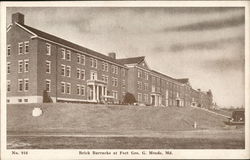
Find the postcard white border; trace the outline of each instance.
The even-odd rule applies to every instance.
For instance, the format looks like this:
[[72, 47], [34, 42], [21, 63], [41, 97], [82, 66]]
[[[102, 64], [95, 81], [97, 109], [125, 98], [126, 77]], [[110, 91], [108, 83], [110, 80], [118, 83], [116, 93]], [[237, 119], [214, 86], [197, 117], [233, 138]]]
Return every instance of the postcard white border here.
[[[250, 35], [249, 30], [249, 19], [250, 17], [249, 12], [249, 8], [250, 2], [242, 1], [106, 1], [70, 2], [66, 1], [62, 2], [19, 2], [1, 2], [1, 158], [5, 160], [6, 159], [32, 159], [36, 160], [41, 159], [183, 159], [187, 158], [198, 159], [202, 158], [215, 159], [223, 158], [224, 159], [233, 159], [248, 158], [250, 157], [249, 146], [249, 98], [250, 84], [249, 78], [250, 68], [249, 70], [250, 65], [249, 46], [250, 42], [249, 39]], [[6, 149], [6, 87], [6, 67], [2, 67], [6, 65], [6, 49], [6, 7], [220, 7], [218, 6], [227, 7], [245, 7], [245, 110], [246, 119], [245, 130], [245, 149], [215, 149], [217, 150], [209, 149], [195, 149], [161, 150], [164, 151], [172, 151], [173, 155], [155, 156], [131, 156], [131, 155], [120, 157], [122, 156], [95, 156], [79, 155], [78, 152], [84, 150], [78, 149], [52, 149], [46, 150], [32, 149], [28, 149], [22, 150], [30, 153], [26, 156], [14, 156], [10, 153], [15, 150]], [[136, 151], [142, 151], [141, 149]], [[112, 151], [117, 151], [115, 150], [109, 150]]]

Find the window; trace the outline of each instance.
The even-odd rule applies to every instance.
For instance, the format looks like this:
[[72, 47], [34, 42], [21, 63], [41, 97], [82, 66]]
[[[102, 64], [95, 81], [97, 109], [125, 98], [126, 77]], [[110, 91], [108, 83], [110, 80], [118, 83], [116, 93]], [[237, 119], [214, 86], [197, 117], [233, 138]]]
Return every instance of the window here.
[[83, 95], [85, 95], [85, 86], [83, 84], [81, 87], [81, 95], [85, 96]]
[[125, 80], [122, 80], [122, 87], [125, 88], [126, 84], [125, 85]]
[[18, 62], [18, 73], [22, 73], [23, 71], [23, 62], [24, 61], [20, 60]]
[[66, 66], [62, 64], [61, 67], [61, 75], [64, 76], [65, 76], [65, 70]]
[[65, 49], [63, 48], [61, 48], [61, 58], [64, 59], [65, 59]]
[[108, 72], [108, 63], [102, 62], [102, 71], [104, 71]]
[[72, 51], [68, 50], [67, 49], [66, 60], [70, 61], [71, 59], [71, 52]]
[[113, 91], [113, 95], [114, 99], [118, 99], [118, 92], [117, 91]]
[[65, 82], [61, 82], [61, 93], [65, 93]]
[[7, 92], [10, 92], [11, 90], [11, 81], [9, 80], [7, 80]]
[[47, 92], [50, 92], [51, 90], [51, 80], [47, 79], [46, 80], [46, 88], [45, 88]]
[[22, 99], [18, 99], [18, 102], [22, 102]]
[[77, 79], [79, 79], [81, 78], [80, 75], [81, 77], [80, 73], [81, 71], [78, 67], [77, 70]]
[[80, 95], [81, 93], [81, 88], [79, 84], [77, 84], [77, 95]]
[[78, 52], [77, 57], [77, 63], [80, 64], [81, 62], [81, 56]]
[[149, 78], [149, 76], [147, 72], [145, 72], [145, 79], [148, 80]]
[[67, 83], [66, 88], [66, 93], [69, 94], [70, 94], [71, 90], [71, 84], [69, 83]]
[[72, 67], [68, 66], [66, 68], [66, 76], [69, 77], [71, 76], [71, 68]]
[[93, 71], [91, 71], [91, 75], [90, 79], [93, 80], [97, 80], [97, 72]]
[[84, 65], [85, 65], [85, 55], [81, 55], [81, 64]]
[[28, 99], [24, 99], [24, 102], [28, 102]]
[[85, 70], [81, 70], [81, 79], [84, 80], [85, 80]]
[[51, 45], [47, 43], [46, 44], [46, 55], [51, 55]]
[[138, 101], [141, 102], [142, 100], [142, 94], [140, 93], [138, 93]]
[[18, 90], [19, 92], [23, 91], [23, 80], [22, 79], [18, 79]]
[[118, 74], [118, 67], [113, 65], [111, 66], [112, 72], [112, 73], [117, 74]]
[[7, 45], [7, 56], [10, 56], [11, 54], [11, 45]]
[[144, 90], [148, 90], [148, 83], [144, 83]]
[[29, 59], [25, 59], [27, 60], [24, 60], [24, 72], [28, 72], [29, 70]]
[[10, 62], [7, 62], [7, 74], [10, 74], [11, 70], [10, 72], [11, 64]]
[[10, 103], [10, 99], [7, 99], [7, 103]]
[[138, 78], [142, 77], [142, 71], [138, 69]]
[[29, 89], [29, 79], [24, 79], [24, 91], [28, 91]]
[[121, 72], [122, 76], [125, 76], [125, 69], [123, 68], [122, 67]]
[[23, 42], [19, 43], [18, 44], [18, 52], [19, 56], [21, 54], [23, 54]]
[[112, 78], [112, 86], [113, 86], [117, 87], [118, 85], [118, 79], [113, 77]]
[[107, 83], [108, 83], [108, 76], [106, 75], [102, 75], [102, 80]]
[[24, 51], [25, 49], [24, 53], [27, 54], [29, 53], [29, 41], [27, 41], [26, 43], [25, 41], [25, 46]]
[[96, 68], [97, 68], [97, 60], [92, 58], [90, 58], [91, 63], [91, 67]]
[[51, 61], [47, 61], [46, 59], [46, 73], [49, 73], [50, 75], [51, 71]]
[[138, 89], [142, 89], [142, 82], [140, 81], [137, 82], [137, 87]]

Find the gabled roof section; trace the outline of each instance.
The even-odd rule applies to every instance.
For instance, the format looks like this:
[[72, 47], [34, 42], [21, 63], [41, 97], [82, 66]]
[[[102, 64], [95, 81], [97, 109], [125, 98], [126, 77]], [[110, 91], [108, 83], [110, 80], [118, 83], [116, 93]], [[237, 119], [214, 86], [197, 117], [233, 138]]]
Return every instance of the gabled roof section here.
[[121, 65], [125, 67], [124, 65], [117, 60], [112, 58], [105, 55], [92, 50], [81, 46], [73, 43], [69, 41], [63, 39], [48, 33], [42, 31], [26, 25], [22, 24], [17, 24], [25, 28], [31, 32], [32, 32], [38, 36], [39, 37], [55, 42], [66, 46], [72, 48], [86, 53], [105, 60], [110, 61], [117, 64]]
[[144, 60], [145, 58], [145, 56], [141, 56], [139, 57], [135, 57], [120, 59], [118, 59], [119, 62], [123, 64], [138, 64]]

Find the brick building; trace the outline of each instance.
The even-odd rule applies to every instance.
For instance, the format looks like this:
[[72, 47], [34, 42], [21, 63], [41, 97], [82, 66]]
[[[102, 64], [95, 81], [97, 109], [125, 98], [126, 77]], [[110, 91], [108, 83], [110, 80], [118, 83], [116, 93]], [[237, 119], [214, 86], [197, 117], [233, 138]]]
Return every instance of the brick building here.
[[76, 102], [91, 102], [100, 103], [112, 98], [115, 103], [121, 103], [127, 91], [132, 93], [139, 104], [158, 106], [198, 106], [199, 104], [207, 108], [212, 104], [212, 92], [203, 92], [192, 89], [188, 79], [176, 79], [151, 69], [148, 65], [144, 57], [136, 57], [121, 59], [116, 59], [116, 53], [109, 53], [108, 56], [70, 42], [66, 40], [25, 25], [24, 20], [24, 15], [18, 13], [12, 14], [12, 23], [7, 29], [7, 103], [40, 103], [44, 101], [44, 94], [48, 95], [53, 102], [63, 101]]

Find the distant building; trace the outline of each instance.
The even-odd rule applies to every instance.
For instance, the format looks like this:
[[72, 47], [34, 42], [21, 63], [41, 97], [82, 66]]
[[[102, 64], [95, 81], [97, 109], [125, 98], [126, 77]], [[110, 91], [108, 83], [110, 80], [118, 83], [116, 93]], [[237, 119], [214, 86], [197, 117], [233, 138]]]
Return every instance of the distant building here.
[[20, 13], [16, 13], [12, 15], [12, 23], [7, 29], [7, 103], [40, 103], [44, 101], [44, 92], [49, 96], [53, 102], [67, 101], [68, 102], [85, 102], [100, 103], [105, 101], [109, 98], [113, 99], [114, 103], [122, 103], [124, 97], [127, 91], [132, 93], [139, 104], [158, 106], [195, 106], [209, 108], [212, 104], [213, 99], [211, 91], [205, 92], [198, 90], [194, 90], [191, 86], [188, 79], [177, 79], [173, 78], [154, 70], [150, 69], [146, 61], [144, 56], [121, 59], [117, 59], [115, 53], [109, 53], [109, 56], [97, 52], [70, 42], [63, 39], [31, 27], [24, 24], [24, 16]]

